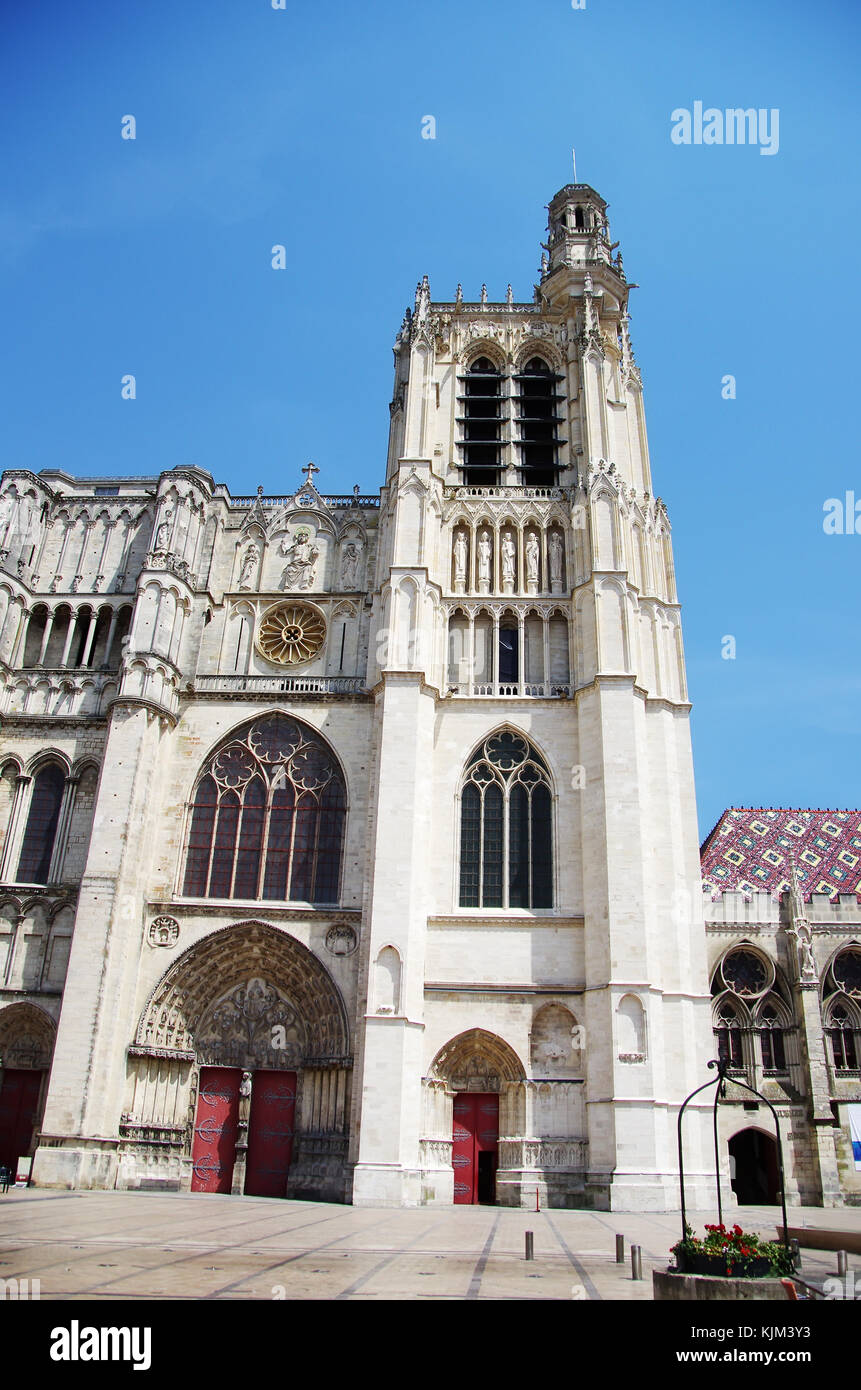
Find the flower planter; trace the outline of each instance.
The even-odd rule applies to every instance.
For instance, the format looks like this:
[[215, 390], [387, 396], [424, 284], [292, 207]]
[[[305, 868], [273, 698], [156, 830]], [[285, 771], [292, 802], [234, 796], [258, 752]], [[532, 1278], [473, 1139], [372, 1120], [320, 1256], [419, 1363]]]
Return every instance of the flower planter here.
[[771, 1261], [764, 1258], [751, 1258], [741, 1259], [719, 1255], [710, 1255], [677, 1250], [676, 1256], [679, 1273], [706, 1275], [733, 1278], [762, 1278], [767, 1276], [771, 1269]]
[[680, 1272], [671, 1270], [653, 1270], [653, 1296], [656, 1301], [721, 1301], [783, 1301], [796, 1297], [790, 1278], [769, 1277], [763, 1278], [731, 1278]]

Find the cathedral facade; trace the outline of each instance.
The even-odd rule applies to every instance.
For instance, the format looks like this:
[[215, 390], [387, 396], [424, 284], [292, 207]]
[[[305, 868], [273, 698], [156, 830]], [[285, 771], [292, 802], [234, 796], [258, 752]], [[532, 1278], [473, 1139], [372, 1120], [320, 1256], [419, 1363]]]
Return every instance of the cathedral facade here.
[[[196, 466], [144, 478], [92, 479], [8, 469], [0, 493], [0, 1060], [0, 1162], [29, 1154], [36, 1185], [214, 1191], [397, 1205], [491, 1202], [656, 1211], [678, 1207], [677, 1112], [718, 1047], [754, 1079], [766, 998], [786, 1035], [782, 1067], [769, 1069], [793, 1129], [786, 1172], [798, 1195], [831, 1203], [861, 1189], [846, 1150], [860, 984], [852, 971], [859, 914], [847, 899], [812, 979], [801, 945], [814, 937], [796, 875], [790, 914], [752, 923], [735, 883], [710, 882], [706, 908], [718, 955], [704, 926], [685, 669], [667, 509], [653, 492], [640, 377], [628, 335], [628, 281], [610, 240], [605, 201], [588, 185], [567, 185], [550, 201], [548, 240], [532, 302], [433, 301], [425, 278], [398, 334], [386, 475], [378, 495], [327, 495], [312, 464], [283, 496], [235, 496]], [[696, 1101], [684, 1121], [689, 1206], [711, 1202], [712, 1116]], [[826, 977], [849, 1010], [837, 1096], [819, 983]], [[771, 1132], [738, 1104], [726, 1127], [721, 1163], [744, 1174], [767, 1159], [730, 1146], [741, 1131]], [[798, 1029], [797, 1011], [821, 1026], [811, 1054]], [[788, 929], [796, 932], [775, 971], [768, 966]], [[745, 959], [719, 974], [733, 948]]]

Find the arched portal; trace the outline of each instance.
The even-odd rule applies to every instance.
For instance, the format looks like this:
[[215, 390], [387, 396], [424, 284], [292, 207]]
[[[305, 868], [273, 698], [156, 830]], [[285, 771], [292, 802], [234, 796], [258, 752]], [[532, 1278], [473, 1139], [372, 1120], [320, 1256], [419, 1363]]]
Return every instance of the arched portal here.
[[497, 1181], [500, 1129], [511, 1109], [509, 1093], [525, 1076], [523, 1065], [514, 1050], [501, 1038], [482, 1029], [472, 1029], [453, 1038], [436, 1053], [425, 1083], [429, 1105], [429, 1120], [442, 1142], [424, 1141], [426, 1156], [447, 1159], [452, 1171], [452, 1199], [455, 1204], [494, 1204], [497, 1200]]
[[32, 1157], [42, 1116], [56, 1031], [54, 1021], [42, 1010], [28, 1003], [16, 1003], [0, 1011], [0, 1167], [6, 1167], [14, 1179], [19, 1160]]
[[500, 1092], [504, 1083], [522, 1080], [525, 1076], [524, 1067], [514, 1050], [501, 1038], [482, 1029], [476, 1028], [462, 1033], [447, 1043], [438, 1051], [429, 1071], [429, 1078], [446, 1081], [453, 1090]]
[[142, 1012], [130, 1054], [129, 1124], [137, 1134], [160, 1128], [176, 1132], [179, 1185], [194, 1190], [345, 1200], [351, 1054], [347, 1017], [341, 994], [325, 967], [305, 945], [264, 922], [249, 921], [215, 932], [184, 952], [161, 979]]
[[743, 1130], [732, 1137], [728, 1143], [731, 1172], [731, 1184], [740, 1205], [777, 1205], [780, 1200], [780, 1189], [776, 1139], [763, 1131], [752, 1127]]

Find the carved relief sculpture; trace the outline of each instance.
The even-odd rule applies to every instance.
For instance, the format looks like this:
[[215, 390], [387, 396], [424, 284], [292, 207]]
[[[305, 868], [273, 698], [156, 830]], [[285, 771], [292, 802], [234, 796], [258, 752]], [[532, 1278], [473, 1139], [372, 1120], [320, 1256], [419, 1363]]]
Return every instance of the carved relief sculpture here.
[[246, 552], [242, 563], [239, 581], [239, 590], [247, 590], [253, 588], [259, 560], [259, 552], [256, 544], [252, 543]]
[[163, 552], [169, 548], [173, 517], [173, 513], [171, 509], [167, 508], [164, 514], [164, 519], [158, 527], [156, 535], [156, 549]]
[[303, 527], [295, 532], [295, 539], [291, 541], [289, 534], [285, 535], [280, 545], [280, 553], [287, 558], [288, 562], [282, 574], [280, 586], [283, 589], [298, 590], [310, 590], [313, 586], [316, 562], [319, 556], [319, 548], [312, 542], [310, 532]]
[[179, 937], [180, 931], [179, 923], [172, 916], [158, 916], [149, 925], [147, 935], [149, 945], [155, 947], [161, 946], [168, 947], [175, 945]]
[[344, 590], [351, 591], [356, 588], [358, 580], [358, 570], [362, 547], [361, 541], [357, 540], [348, 541], [344, 549], [341, 565], [341, 585]]

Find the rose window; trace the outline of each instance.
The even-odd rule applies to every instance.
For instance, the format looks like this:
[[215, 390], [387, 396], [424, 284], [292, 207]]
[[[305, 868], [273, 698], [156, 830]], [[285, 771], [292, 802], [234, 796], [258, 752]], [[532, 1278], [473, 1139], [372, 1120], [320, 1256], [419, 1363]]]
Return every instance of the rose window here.
[[258, 650], [267, 660], [280, 665], [295, 665], [309, 661], [318, 653], [324, 641], [326, 630], [324, 619], [318, 611], [307, 604], [292, 602], [277, 605], [264, 615], [259, 626], [256, 642]]
[[744, 997], [755, 996], [764, 992], [770, 983], [768, 971], [762, 959], [751, 951], [735, 950], [723, 961], [722, 972], [725, 983], [736, 994]]

